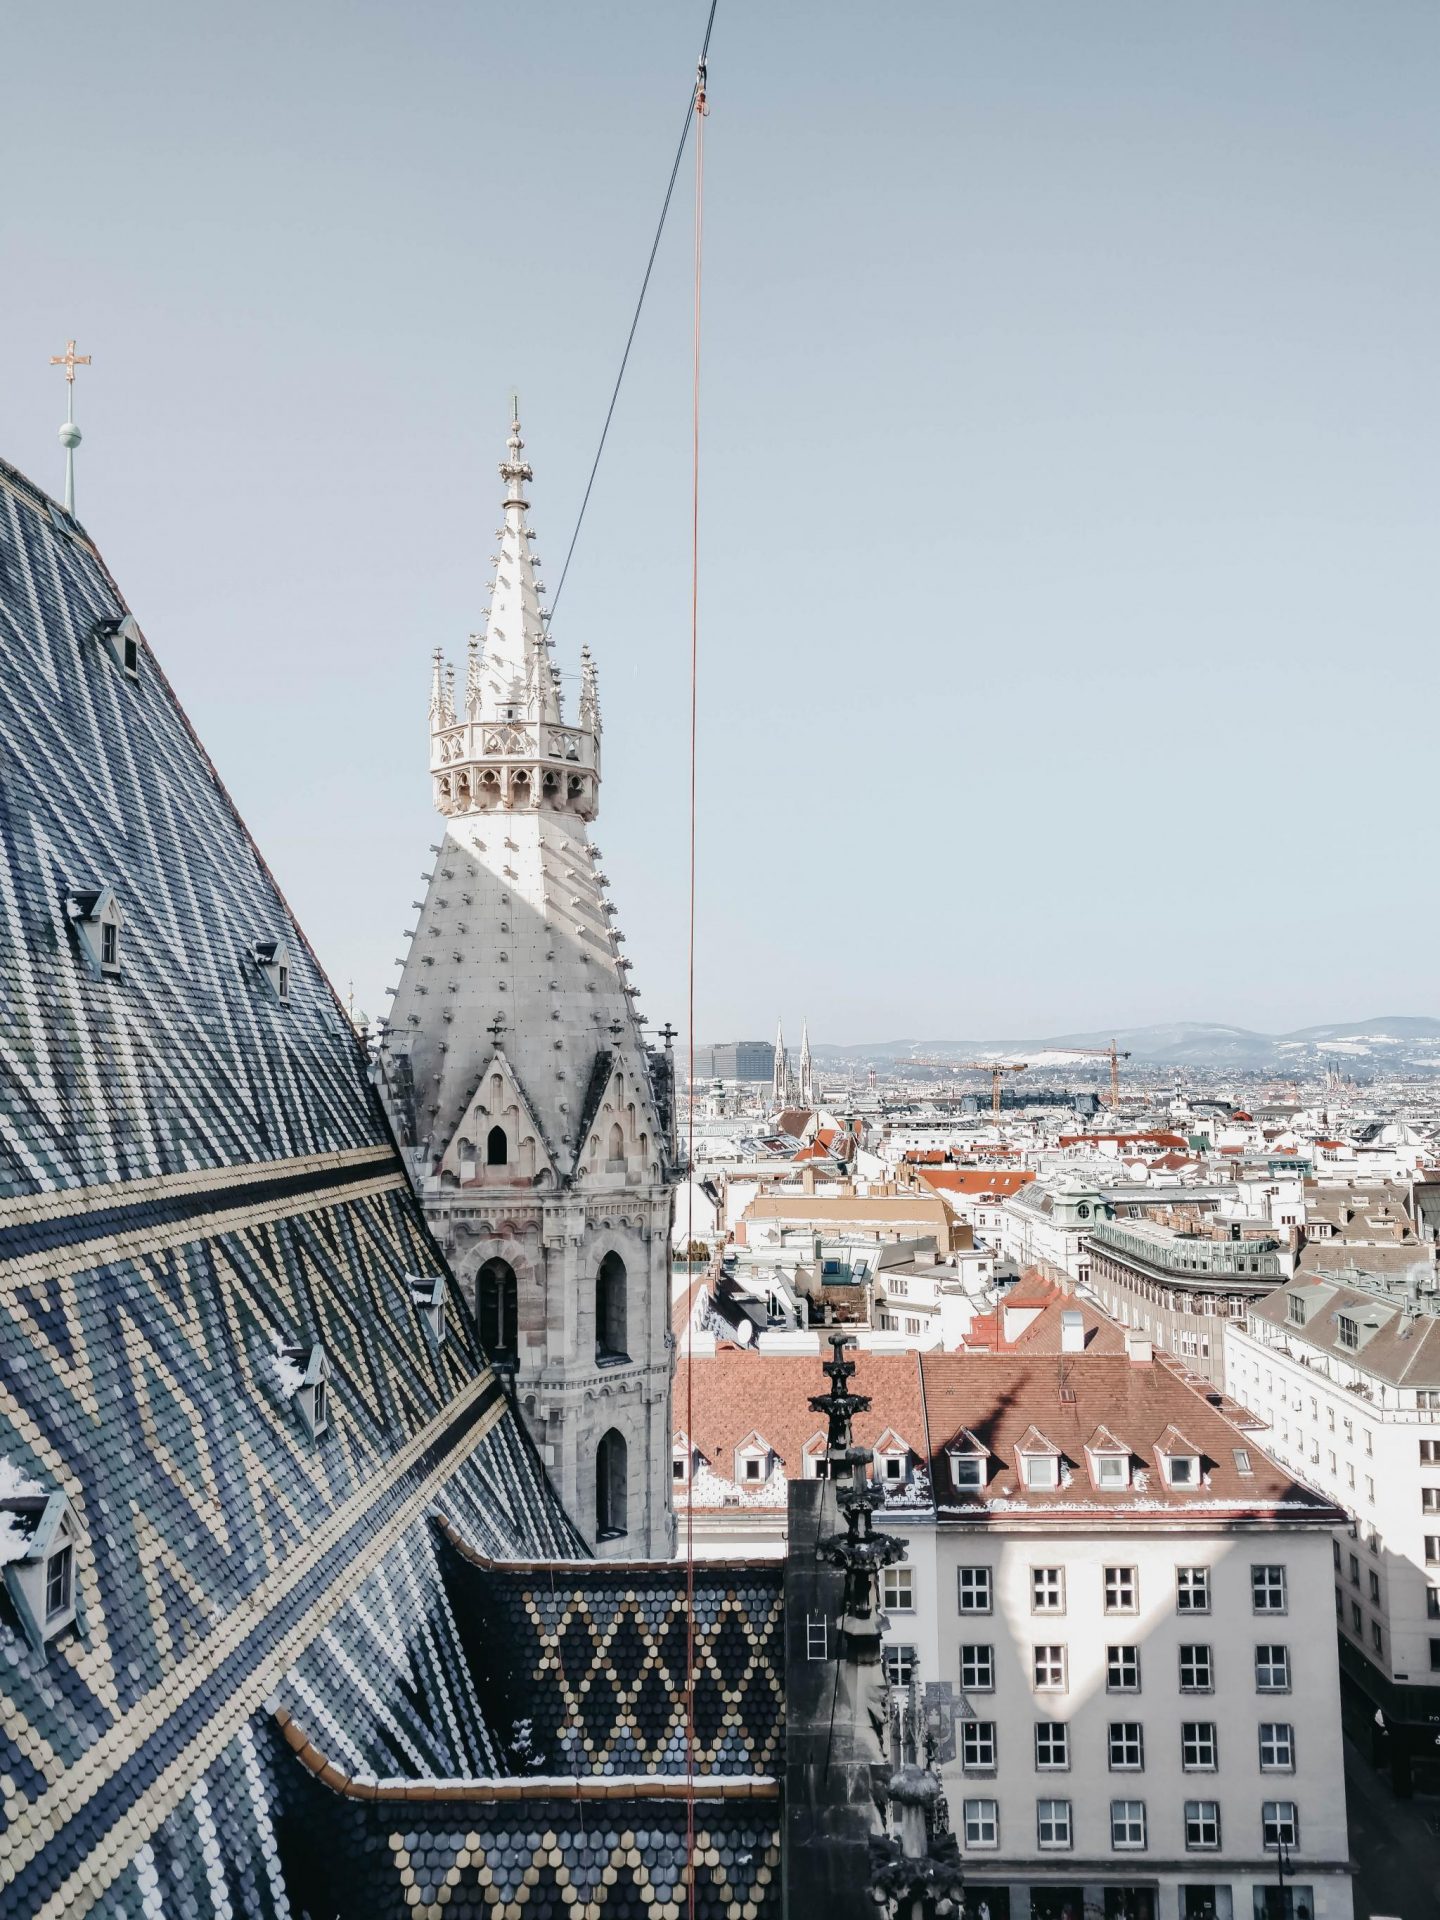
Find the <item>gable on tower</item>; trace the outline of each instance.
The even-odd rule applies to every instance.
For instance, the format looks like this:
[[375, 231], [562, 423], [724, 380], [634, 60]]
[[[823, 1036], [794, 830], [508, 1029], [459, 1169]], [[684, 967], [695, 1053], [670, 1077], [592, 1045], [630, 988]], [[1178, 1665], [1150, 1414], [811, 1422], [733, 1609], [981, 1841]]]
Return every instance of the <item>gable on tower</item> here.
[[544, 1129], [503, 1048], [497, 1046], [483, 1068], [470, 1101], [437, 1162], [436, 1171], [443, 1185], [468, 1187], [507, 1182], [527, 1182], [538, 1188], [556, 1184], [556, 1162]]

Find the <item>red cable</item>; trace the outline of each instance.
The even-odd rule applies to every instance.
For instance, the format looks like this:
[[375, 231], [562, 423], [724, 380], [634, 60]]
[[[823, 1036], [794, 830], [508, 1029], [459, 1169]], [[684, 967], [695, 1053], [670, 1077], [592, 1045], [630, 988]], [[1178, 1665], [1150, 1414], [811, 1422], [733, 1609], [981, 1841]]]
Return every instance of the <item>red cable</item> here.
[[[704, 121], [707, 113], [705, 65], [702, 58], [696, 86], [696, 152], [692, 383], [692, 528], [690, 632], [690, 766], [688, 951], [687, 955], [688, 1093], [687, 1144], [687, 1265], [693, 1244], [694, 1198], [695, 981], [698, 664], [698, 558], [701, 296], [703, 221]], [[693, 1497], [693, 1475], [687, 1472], [686, 1533], [687, 1577], [687, 1695], [686, 1702], [688, 1907], [690, 1920], [695, 1920], [697, 1885], [695, 1854], [695, 1659]], [[686, 1443], [693, 1461], [693, 1302], [686, 1323]]]

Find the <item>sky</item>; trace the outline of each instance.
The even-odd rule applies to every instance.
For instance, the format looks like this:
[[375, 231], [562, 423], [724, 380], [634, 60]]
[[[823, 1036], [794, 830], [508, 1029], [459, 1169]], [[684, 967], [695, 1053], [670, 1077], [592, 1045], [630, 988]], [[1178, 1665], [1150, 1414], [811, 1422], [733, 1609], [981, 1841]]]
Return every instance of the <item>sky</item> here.
[[[1044, 1034], [1190, 1017], [1274, 1030], [1383, 1013], [1434, 1013], [1440, 896], [1430, 874], [1440, 390], [1437, 368], [1440, 12], [1423, 1], [911, 0], [900, 6], [720, 0], [709, 62], [703, 318], [697, 1029], [702, 1038], [770, 1037], [778, 1016], [822, 1042]], [[439, 823], [430, 808], [426, 709], [431, 649], [460, 658], [485, 600], [510, 390], [520, 393], [536, 532], [552, 594], [574, 525], [690, 91], [704, 3], [286, 3], [74, 2], [1, 13], [0, 453], [59, 494], [64, 381], [47, 360], [73, 335], [95, 363], [78, 374], [78, 507], [334, 981], [383, 1012]], [[647, 1015], [685, 1025], [692, 184], [686, 168], [554, 632], [567, 674], [587, 641], [599, 662], [606, 732], [599, 840]]]

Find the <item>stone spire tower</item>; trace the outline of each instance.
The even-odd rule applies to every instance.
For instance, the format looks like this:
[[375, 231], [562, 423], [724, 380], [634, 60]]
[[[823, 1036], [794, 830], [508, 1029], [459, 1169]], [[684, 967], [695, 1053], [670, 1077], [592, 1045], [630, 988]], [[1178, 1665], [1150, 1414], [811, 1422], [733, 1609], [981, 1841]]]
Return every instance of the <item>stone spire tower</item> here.
[[437, 654], [429, 699], [432, 796], [445, 828], [414, 928], [381, 1053], [381, 1083], [426, 1215], [475, 1307], [482, 1341], [497, 1366], [512, 1373], [519, 1403], [571, 1515], [598, 1553], [664, 1557], [672, 1551], [669, 1315], [670, 1235], [675, 1167], [672, 1055], [646, 1045], [599, 854], [585, 832], [600, 803], [601, 726], [596, 667], [585, 649], [576, 722], [567, 724], [544, 621], [525, 490], [533, 477], [515, 418], [500, 472], [505, 492], [485, 635], [469, 643], [463, 694]]
[[777, 1037], [774, 1050], [774, 1060], [772, 1078], [772, 1098], [776, 1108], [783, 1108], [788, 1104], [789, 1085], [788, 1062], [784, 1040], [782, 1019], [777, 1025]]
[[808, 1022], [802, 1022], [802, 1037], [799, 1058], [799, 1103], [802, 1108], [811, 1109], [814, 1105], [813, 1063], [808, 1037]]

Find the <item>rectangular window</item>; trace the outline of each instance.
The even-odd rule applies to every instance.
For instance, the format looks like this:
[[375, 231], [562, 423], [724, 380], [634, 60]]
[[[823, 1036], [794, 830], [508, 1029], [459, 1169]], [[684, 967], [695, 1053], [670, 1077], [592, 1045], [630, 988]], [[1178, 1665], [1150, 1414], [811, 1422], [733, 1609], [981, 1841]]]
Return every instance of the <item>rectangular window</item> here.
[[1381, 1599], [1380, 1585], [1378, 1573], [1372, 1569], [1368, 1574], [1368, 1580], [1369, 1594], [1372, 1604], [1379, 1606]]
[[978, 1566], [960, 1566], [958, 1570], [958, 1608], [961, 1613], [990, 1613], [992, 1606], [992, 1577], [990, 1568]]
[[1440, 1487], [1426, 1487], [1421, 1490], [1421, 1497], [1422, 1511], [1426, 1513], [1435, 1513], [1440, 1512]]
[[677, 1483], [683, 1483], [686, 1478], [686, 1462], [683, 1456], [672, 1457], [672, 1480]]
[[961, 1750], [962, 1768], [967, 1771], [994, 1771], [996, 1764], [996, 1730], [994, 1722], [965, 1720], [961, 1726]]
[[1289, 1647], [1276, 1644], [1257, 1646], [1255, 1657], [1256, 1690], [1260, 1692], [1289, 1692], [1291, 1685]]
[[1217, 1743], [1216, 1724], [1211, 1722], [1183, 1722], [1182, 1727], [1182, 1767], [1187, 1771], [1214, 1771], [1217, 1767]]
[[1069, 1732], [1067, 1723], [1037, 1721], [1035, 1727], [1035, 1766], [1037, 1771], [1068, 1770], [1070, 1763]]
[[1034, 1646], [1032, 1668], [1033, 1686], [1036, 1691], [1064, 1691], [1066, 1684], [1066, 1650], [1062, 1644], [1047, 1644]]
[[1206, 1644], [1182, 1644], [1179, 1649], [1179, 1686], [1181, 1692], [1196, 1693], [1213, 1691], [1214, 1683], [1212, 1649]]
[[1110, 1723], [1108, 1731], [1108, 1763], [1111, 1771], [1143, 1771], [1143, 1725], [1137, 1722]]
[[887, 1681], [893, 1687], [907, 1687], [913, 1678], [916, 1666], [916, 1648], [909, 1644], [894, 1644], [883, 1648], [883, 1667]]
[[110, 969], [118, 966], [118, 925], [110, 921], [103, 921], [101, 928], [101, 963], [103, 968]]
[[1419, 1459], [1422, 1464], [1440, 1464], [1440, 1440], [1431, 1438], [1419, 1440]]
[[1298, 1819], [1295, 1802], [1262, 1802], [1262, 1846], [1268, 1849], [1276, 1849], [1282, 1845], [1291, 1850], [1298, 1848]]
[[1064, 1849], [1071, 1847], [1071, 1809], [1069, 1800], [1053, 1799], [1039, 1799], [1037, 1803], [1037, 1843], [1041, 1849]]
[[1351, 1630], [1359, 1637], [1363, 1632], [1363, 1614], [1359, 1602], [1351, 1602]]
[[1294, 1772], [1295, 1766], [1294, 1733], [1291, 1723], [1261, 1723], [1259, 1729], [1259, 1764], [1262, 1772]]
[[1372, 1620], [1371, 1625], [1371, 1638], [1373, 1650], [1377, 1656], [1383, 1656], [1383, 1636], [1380, 1622]]
[[1360, 1564], [1357, 1555], [1352, 1553], [1348, 1557], [1348, 1568], [1351, 1584], [1358, 1588], [1360, 1584]]
[[1040, 1567], [1031, 1569], [1031, 1610], [1038, 1613], [1063, 1613], [1065, 1609], [1064, 1569], [1059, 1567]]
[[1219, 1803], [1212, 1801], [1186, 1801], [1185, 1806], [1185, 1845], [1188, 1850], [1217, 1850], [1220, 1845], [1220, 1818]]
[[1137, 1646], [1107, 1646], [1107, 1692], [1138, 1692], [1140, 1688], [1139, 1651]]
[[1428, 1641], [1429, 1657], [1429, 1667], [1432, 1672], [1440, 1672], [1440, 1639], [1432, 1639]]
[[46, 1623], [71, 1610], [73, 1591], [73, 1547], [67, 1543], [51, 1555], [46, 1564]]
[[1197, 1613], [1209, 1613], [1211, 1604], [1210, 1571], [1209, 1567], [1177, 1567], [1176, 1572], [1176, 1606], [1178, 1612]]
[[1142, 1850], [1146, 1844], [1146, 1823], [1144, 1802], [1136, 1800], [1112, 1800], [1111, 1805], [1111, 1844], [1114, 1849]]
[[1132, 1613], [1138, 1610], [1138, 1573], [1135, 1567], [1105, 1567], [1104, 1572], [1104, 1608], [1107, 1613]]
[[1424, 1537], [1424, 1556], [1427, 1564], [1440, 1564], [1440, 1535], [1430, 1535]]
[[1237, 1472], [1243, 1477], [1249, 1477], [1253, 1475], [1253, 1468], [1249, 1451], [1245, 1449], [1232, 1449], [1233, 1456]]
[[994, 1690], [994, 1646], [987, 1644], [968, 1644], [961, 1647], [961, 1688], [967, 1692], [989, 1692]]
[[1057, 1455], [1021, 1455], [1023, 1484], [1031, 1490], [1052, 1490], [1059, 1485], [1059, 1461]]
[[828, 1622], [825, 1617], [811, 1613], [807, 1619], [807, 1659], [811, 1661], [825, 1661], [828, 1657]]
[[1254, 1612], [1283, 1613], [1287, 1611], [1287, 1590], [1285, 1568], [1278, 1565], [1251, 1565], [1252, 1608]]
[[1359, 1345], [1359, 1330], [1358, 1323], [1354, 1318], [1340, 1313], [1337, 1317], [1338, 1345], [1354, 1351]]
[[881, 1578], [881, 1594], [883, 1607], [888, 1611], [910, 1612], [914, 1610], [913, 1585], [913, 1569], [907, 1565], [884, 1567]]
[[970, 1490], [983, 1489], [985, 1485], [985, 1458], [978, 1455], [950, 1455], [950, 1462], [952, 1481], [957, 1490]]
[[963, 1804], [964, 1838], [967, 1849], [993, 1848], [998, 1846], [998, 1801], [991, 1799], [966, 1799]]

